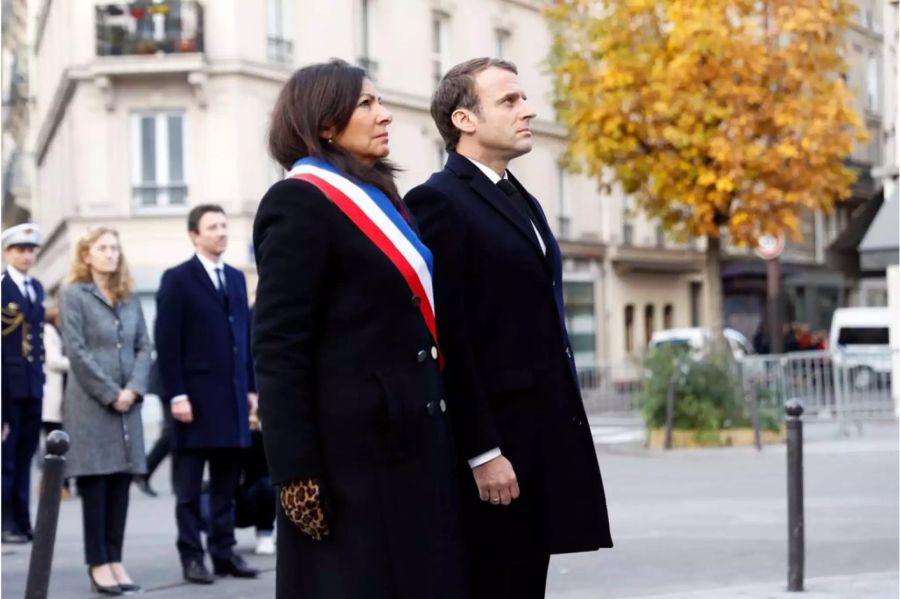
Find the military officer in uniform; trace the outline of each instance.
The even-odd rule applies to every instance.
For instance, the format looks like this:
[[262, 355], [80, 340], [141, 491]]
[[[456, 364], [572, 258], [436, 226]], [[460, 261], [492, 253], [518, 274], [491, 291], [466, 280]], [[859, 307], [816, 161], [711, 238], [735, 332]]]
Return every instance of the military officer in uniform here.
[[39, 228], [33, 224], [20, 224], [4, 231], [1, 237], [6, 266], [0, 284], [0, 299], [2, 303], [2, 467], [2, 542], [7, 543], [28, 543], [32, 537], [29, 504], [31, 462], [39, 440], [44, 379], [43, 362], [44, 291], [40, 283], [28, 274], [35, 261], [36, 251], [40, 244]]

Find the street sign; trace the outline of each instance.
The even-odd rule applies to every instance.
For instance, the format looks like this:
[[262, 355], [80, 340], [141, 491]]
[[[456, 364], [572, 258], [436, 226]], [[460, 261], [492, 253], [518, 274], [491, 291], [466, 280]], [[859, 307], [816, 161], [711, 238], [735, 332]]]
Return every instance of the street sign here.
[[770, 235], [763, 235], [758, 240], [758, 244], [755, 250], [756, 255], [765, 260], [773, 260], [778, 258], [782, 253], [785, 247], [785, 239], [783, 235], [774, 236]]

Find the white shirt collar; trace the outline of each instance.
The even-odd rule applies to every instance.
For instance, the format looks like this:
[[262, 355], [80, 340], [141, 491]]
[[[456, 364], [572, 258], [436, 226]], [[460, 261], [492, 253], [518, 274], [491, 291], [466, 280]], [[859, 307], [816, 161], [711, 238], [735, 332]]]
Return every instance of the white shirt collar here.
[[464, 156], [483, 172], [489, 179], [492, 183], [496, 185], [501, 179], [506, 179], [506, 170], [501, 178], [494, 170], [478, 161], [467, 156]]
[[196, 255], [199, 260], [206, 270], [213, 276], [215, 276], [215, 269], [220, 268], [224, 268], [224, 261], [220, 258], [216, 263], [210, 260], [201, 254], [197, 253]]
[[221, 257], [218, 262], [213, 262], [207, 258], [197, 253], [196, 256], [199, 260], [210, 278], [215, 288], [219, 289], [219, 279], [215, 269], [221, 268], [223, 279], [225, 276], [224, 268], [225, 264]]
[[10, 265], [7, 265], [7, 273], [15, 284], [20, 290], [24, 290], [24, 285], [27, 275], [19, 271]]

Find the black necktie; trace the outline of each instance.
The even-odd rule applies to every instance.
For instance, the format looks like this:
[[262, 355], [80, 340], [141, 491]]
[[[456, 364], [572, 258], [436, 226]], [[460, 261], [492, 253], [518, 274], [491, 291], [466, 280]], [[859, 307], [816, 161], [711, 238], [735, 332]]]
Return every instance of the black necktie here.
[[227, 309], [228, 305], [228, 299], [223, 270], [221, 267], [216, 267], [215, 270], [217, 275], [218, 283], [218, 289], [221, 300], [223, 304]]
[[505, 193], [516, 212], [521, 217], [520, 224], [525, 226], [527, 230], [533, 233], [535, 242], [538, 242], [534, 223], [535, 219], [528, 201], [524, 198], [517, 188], [509, 180], [504, 178], [497, 183], [497, 187]]
[[26, 311], [30, 312], [32, 305], [34, 294], [31, 279], [27, 277], [24, 280], [24, 289], [25, 307]]

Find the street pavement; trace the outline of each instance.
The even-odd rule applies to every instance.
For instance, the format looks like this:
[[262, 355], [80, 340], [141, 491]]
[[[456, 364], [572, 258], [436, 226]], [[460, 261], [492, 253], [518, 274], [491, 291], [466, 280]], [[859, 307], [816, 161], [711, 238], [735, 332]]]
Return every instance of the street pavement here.
[[[628, 423], [592, 422], [610, 510], [615, 548], [594, 553], [556, 556], [551, 560], [548, 599], [786, 599], [787, 551], [785, 447], [769, 446], [759, 453], [750, 448], [650, 451], [640, 446], [641, 432]], [[900, 485], [897, 424], [869, 423], [861, 430], [843, 431], [833, 424], [807, 425], [805, 452], [807, 592], [796, 596], [808, 599], [894, 599], [899, 595]], [[167, 484], [167, 473], [163, 469], [153, 478], [161, 497], [151, 500], [134, 488], [126, 536], [124, 563], [148, 596], [172, 599], [232, 599], [274, 596], [274, 558], [253, 555], [253, 532], [238, 530], [238, 551], [263, 572], [256, 581], [220, 579], [209, 588], [183, 584], [175, 548], [174, 500]], [[68, 499], [62, 505], [49, 597], [56, 599], [92, 598], [83, 563], [80, 502]], [[6, 545], [2, 546], [2, 599], [23, 597], [30, 548]]]

